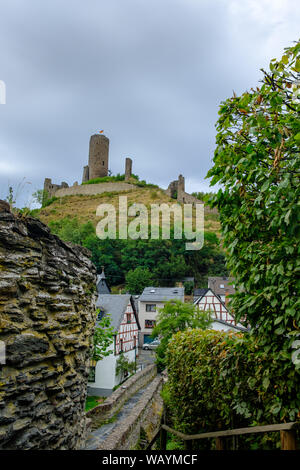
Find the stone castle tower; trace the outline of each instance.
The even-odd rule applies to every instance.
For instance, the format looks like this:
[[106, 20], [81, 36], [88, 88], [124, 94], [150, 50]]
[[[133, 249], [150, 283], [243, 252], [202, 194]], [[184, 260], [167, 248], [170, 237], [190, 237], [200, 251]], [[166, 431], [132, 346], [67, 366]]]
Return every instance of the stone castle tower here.
[[108, 175], [108, 166], [109, 144], [109, 139], [104, 135], [99, 134], [95, 134], [91, 136], [89, 146], [89, 162], [88, 166], [85, 166], [83, 170], [83, 177], [82, 182], [85, 182], [95, 178], [104, 177]]

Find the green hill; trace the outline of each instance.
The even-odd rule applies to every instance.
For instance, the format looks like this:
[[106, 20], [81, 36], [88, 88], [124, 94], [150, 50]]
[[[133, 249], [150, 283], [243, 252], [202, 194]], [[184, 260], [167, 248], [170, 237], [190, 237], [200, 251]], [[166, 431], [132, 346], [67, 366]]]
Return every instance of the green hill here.
[[152, 185], [144, 185], [127, 191], [113, 192], [106, 192], [96, 195], [76, 195], [53, 198], [47, 206], [37, 211], [35, 215], [50, 227], [52, 231], [65, 240], [85, 246], [91, 251], [93, 260], [99, 272], [103, 265], [112, 286], [124, 286], [126, 275], [138, 267], [143, 267], [151, 273], [153, 285], [171, 285], [187, 277], [194, 277], [198, 286], [204, 288], [207, 284], [207, 275], [226, 275], [225, 258], [219, 243], [220, 225], [217, 214], [209, 211], [205, 212], [205, 245], [200, 251], [186, 251], [185, 246], [186, 240], [130, 240], [120, 240], [99, 240], [95, 233], [95, 228], [100, 219], [96, 215], [96, 211], [99, 204], [113, 204], [118, 216], [119, 196], [127, 196], [128, 208], [134, 203], [143, 203], [149, 210], [152, 204], [173, 204], [177, 201], [172, 199], [159, 187]]

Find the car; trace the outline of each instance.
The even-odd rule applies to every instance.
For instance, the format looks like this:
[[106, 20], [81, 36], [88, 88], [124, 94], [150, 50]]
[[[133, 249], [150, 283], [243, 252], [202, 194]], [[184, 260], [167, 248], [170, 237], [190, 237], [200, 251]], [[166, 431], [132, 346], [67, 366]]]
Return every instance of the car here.
[[159, 345], [160, 344], [160, 340], [155, 340], [149, 343], [144, 343], [142, 347], [143, 350], [152, 350], [156, 349]]

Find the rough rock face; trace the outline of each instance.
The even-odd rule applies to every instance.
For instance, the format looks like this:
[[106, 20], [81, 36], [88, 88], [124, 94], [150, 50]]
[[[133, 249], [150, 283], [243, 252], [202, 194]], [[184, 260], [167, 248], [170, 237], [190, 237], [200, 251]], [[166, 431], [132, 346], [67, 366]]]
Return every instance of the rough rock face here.
[[83, 446], [86, 435], [86, 418], [84, 410], [86, 395], [89, 357], [96, 314], [95, 307], [95, 298], [96, 270], [88, 257], [89, 253], [85, 249], [62, 242], [59, 238], [51, 234], [48, 228], [37, 219], [29, 218], [18, 218], [9, 212], [4, 204], [0, 205], [0, 340], [6, 344], [6, 363], [0, 366], [0, 449], [77, 449]]

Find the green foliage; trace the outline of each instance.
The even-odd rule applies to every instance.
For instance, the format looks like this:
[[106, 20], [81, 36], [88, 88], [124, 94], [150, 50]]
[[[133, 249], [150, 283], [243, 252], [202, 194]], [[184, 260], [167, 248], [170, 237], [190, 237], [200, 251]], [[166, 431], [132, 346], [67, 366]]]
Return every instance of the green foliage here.
[[126, 377], [131, 374], [135, 372], [136, 368], [136, 363], [134, 362], [130, 362], [127, 357], [125, 357], [123, 352], [121, 352], [118, 359], [116, 363], [116, 376], [120, 375], [122, 381], [122, 378]]
[[113, 342], [114, 329], [111, 325], [111, 319], [109, 315], [105, 315], [100, 321], [99, 320], [94, 332], [93, 343], [93, 348], [92, 359], [95, 361], [99, 361], [113, 353], [113, 351], [108, 349]]
[[6, 200], [9, 204], [11, 209], [15, 206], [16, 200], [15, 196], [14, 195], [13, 187], [11, 186], [9, 186], [8, 190], [8, 194], [6, 198]]
[[40, 189], [38, 190], [32, 194], [33, 200], [35, 202], [38, 204], [40, 204], [42, 208], [44, 208], [50, 205], [54, 202], [58, 200], [58, 198], [54, 196], [50, 198], [48, 192], [44, 190]]
[[77, 244], [84, 245], [84, 243], [89, 237], [95, 235], [95, 230], [93, 224], [90, 222], [83, 224], [80, 223], [77, 218], [72, 219], [66, 218], [56, 222], [49, 222], [49, 226], [52, 232], [58, 235], [62, 240], [71, 242]]
[[[250, 335], [219, 332], [210, 330], [190, 330], [174, 335], [168, 345], [167, 356], [168, 382], [163, 395], [175, 427], [183, 432], [196, 433], [251, 426], [293, 421], [297, 419], [300, 407], [299, 382], [299, 372], [285, 355], [272, 350], [268, 352], [258, 346], [257, 341]], [[250, 437], [239, 442], [246, 446], [259, 442], [262, 448], [261, 437]]]
[[220, 183], [223, 187], [210, 199], [211, 205], [218, 208], [223, 234], [223, 243], [228, 255], [228, 265], [238, 290], [232, 301], [231, 305], [238, 320], [246, 315], [254, 333], [260, 336], [261, 344], [273, 342], [279, 350], [285, 347], [287, 355], [295, 334], [299, 333], [300, 312], [299, 287], [299, 272], [300, 268], [299, 253], [299, 204], [300, 186], [299, 182], [300, 106], [300, 41], [294, 46], [286, 49], [281, 61], [271, 60], [269, 72], [263, 71], [262, 86], [245, 93], [240, 97], [234, 96], [221, 104], [217, 126], [216, 148], [213, 167], [206, 176], [212, 177], [212, 184]]
[[179, 300], [171, 300], [166, 302], [163, 308], [159, 310], [156, 320], [156, 325], [153, 329], [151, 337], [154, 338], [159, 337], [160, 343], [156, 350], [156, 362], [159, 370], [163, 370], [166, 365], [165, 358], [168, 344], [173, 335], [179, 331], [183, 331], [189, 328], [197, 328], [206, 329], [211, 325], [210, 313], [201, 311], [193, 304], [184, 303]]
[[193, 293], [194, 283], [193, 281], [185, 281], [184, 284], [185, 294], [187, 295], [191, 295]]
[[108, 176], [95, 178], [88, 181], [82, 183], [83, 185], [90, 184], [94, 184], [110, 182], [118, 182], [123, 181], [125, 180], [125, 176], [123, 173], [122, 175], [118, 173], [117, 175], [113, 176]]
[[140, 294], [143, 292], [144, 288], [153, 284], [153, 276], [149, 269], [140, 266], [135, 269], [128, 272], [125, 277], [127, 290], [132, 294]]
[[211, 192], [192, 192], [191, 195], [202, 201], [205, 201], [209, 199], [210, 197], [215, 195], [215, 193]]
[[85, 411], [87, 412], [88, 411], [93, 408], [97, 406], [105, 400], [105, 398], [104, 397], [92, 396], [88, 396], [86, 399]]
[[174, 285], [175, 281], [187, 276], [193, 276], [199, 285], [207, 285], [207, 276], [217, 275], [224, 276], [228, 274], [225, 265], [225, 257], [219, 246], [218, 237], [213, 233], [205, 233], [205, 243], [201, 250], [192, 252], [185, 250], [186, 239], [178, 240], [130, 240], [109, 239], [99, 240], [96, 235], [92, 222], [82, 224], [76, 219], [65, 218], [58, 221], [49, 223], [52, 232], [64, 240], [79, 244], [89, 249], [92, 254], [92, 260], [100, 273], [101, 266], [105, 266], [105, 270], [111, 285], [118, 285], [124, 283], [126, 274], [138, 267], [149, 270], [153, 276], [152, 284], [164, 286]]

